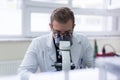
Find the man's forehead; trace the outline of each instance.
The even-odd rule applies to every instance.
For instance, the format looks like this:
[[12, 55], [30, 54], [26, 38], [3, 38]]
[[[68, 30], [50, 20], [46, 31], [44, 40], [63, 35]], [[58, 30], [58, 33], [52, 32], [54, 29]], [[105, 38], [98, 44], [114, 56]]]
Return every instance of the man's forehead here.
[[71, 29], [73, 26], [72, 21], [70, 20], [66, 23], [61, 23], [57, 21], [53, 21], [52, 25], [54, 26], [52, 27], [58, 27]]

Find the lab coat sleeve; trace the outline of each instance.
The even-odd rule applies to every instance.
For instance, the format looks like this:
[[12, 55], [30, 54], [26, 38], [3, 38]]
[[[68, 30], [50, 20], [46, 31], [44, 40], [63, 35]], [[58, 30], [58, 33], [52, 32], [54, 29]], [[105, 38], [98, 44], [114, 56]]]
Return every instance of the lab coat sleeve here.
[[38, 42], [36, 40], [32, 40], [32, 41], [27, 51], [21, 64], [18, 69], [18, 74], [20, 78], [20, 80], [29, 80], [30, 75], [36, 72], [37, 70], [38, 64], [37, 59], [37, 55], [38, 51], [37, 46]]
[[83, 48], [84, 52], [83, 54], [83, 58], [84, 64], [87, 66], [85, 67], [92, 68], [94, 67], [94, 54], [93, 49], [87, 38], [84, 39]]

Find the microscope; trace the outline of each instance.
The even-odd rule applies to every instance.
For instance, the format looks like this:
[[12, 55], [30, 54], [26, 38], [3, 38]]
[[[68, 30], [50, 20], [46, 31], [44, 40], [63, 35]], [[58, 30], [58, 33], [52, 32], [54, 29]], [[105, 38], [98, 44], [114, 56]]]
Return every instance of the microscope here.
[[71, 53], [70, 52], [70, 48], [72, 44], [72, 40], [71, 39], [72, 35], [65, 33], [67, 34], [61, 35], [58, 33], [56, 36], [55, 43], [55, 45], [56, 43], [59, 48], [58, 52], [59, 50], [59, 55], [61, 55], [62, 61], [60, 62], [55, 62], [55, 64], [53, 65], [56, 69], [58, 71], [62, 71], [60, 70], [64, 71], [68, 71], [71, 70], [75, 68], [75, 66], [72, 62]]

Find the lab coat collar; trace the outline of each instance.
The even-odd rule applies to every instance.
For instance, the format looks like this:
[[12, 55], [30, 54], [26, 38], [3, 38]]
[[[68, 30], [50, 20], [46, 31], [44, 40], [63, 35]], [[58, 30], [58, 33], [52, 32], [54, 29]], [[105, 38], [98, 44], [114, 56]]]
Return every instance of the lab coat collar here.
[[47, 43], [47, 52], [50, 58], [53, 62], [56, 62], [56, 52], [53, 40], [52, 34], [51, 32], [48, 36]]
[[[72, 38], [72, 46], [71, 46], [71, 57], [72, 57], [72, 61], [74, 63], [77, 64], [78, 61], [82, 55], [82, 53], [81, 53], [81, 41], [79, 38], [76, 34], [73, 34], [73, 38]], [[77, 66], [77, 65], [76, 65]]]

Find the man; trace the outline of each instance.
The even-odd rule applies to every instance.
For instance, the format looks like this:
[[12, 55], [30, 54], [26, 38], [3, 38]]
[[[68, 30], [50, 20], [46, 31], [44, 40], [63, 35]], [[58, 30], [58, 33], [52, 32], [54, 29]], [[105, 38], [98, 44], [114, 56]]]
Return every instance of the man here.
[[65, 38], [69, 40], [71, 44], [70, 50], [71, 56], [71, 61], [74, 65], [74, 68], [72, 69], [80, 69], [82, 63], [82, 67], [85, 68], [87, 67], [90, 68], [94, 66], [94, 60], [93, 56], [94, 56], [92, 48], [87, 38], [78, 34], [73, 33], [73, 32], [75, 25], [74, 14], [69, 8], [65, 7], [61, 7], [56, 9], [55, 9], [51, 15], [51, 19], [50, 24], [49, 23], [51, 29], [51, 33], [47, 35], [41, 36], [32, 40], [32, 42], [29, 47], [23, 60], [19, 68], [19, 73], [21, 76], [21, 78], [28, 78], [28, 75], [36, 72], [39, 67], [40, 71], [40, 72], [53, 71], [60, 71], [60, 69], [57, 70], [56, 67], [52, 66], [57, 62], [61, 62], [61, 55], [60, 55], [58, 50], [59, 50], [59, 37], [63, 38], [63, 41]]

